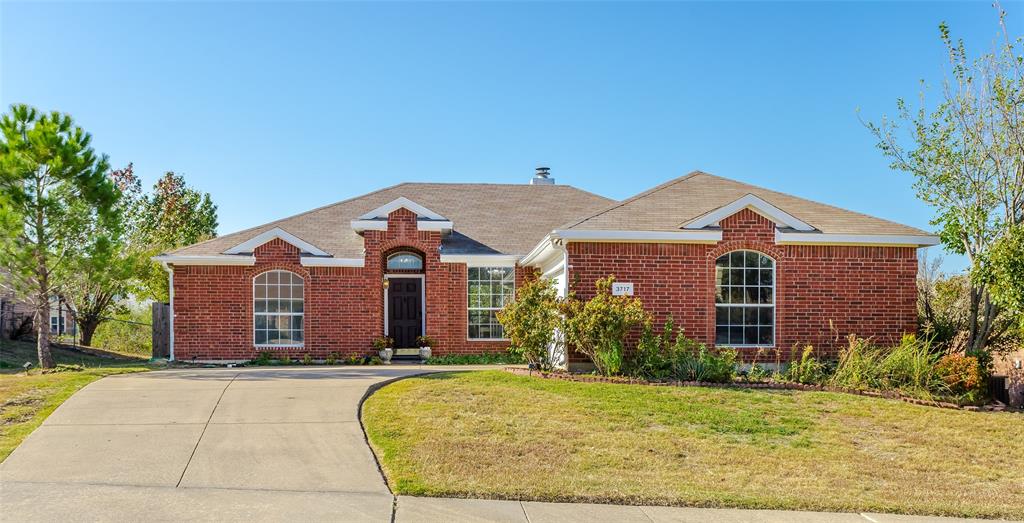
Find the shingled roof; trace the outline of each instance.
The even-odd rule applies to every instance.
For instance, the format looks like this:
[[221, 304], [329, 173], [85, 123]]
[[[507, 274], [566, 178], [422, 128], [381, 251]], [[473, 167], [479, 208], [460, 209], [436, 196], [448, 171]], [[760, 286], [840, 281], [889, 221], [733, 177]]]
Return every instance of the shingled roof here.
[[363, 238], [353, 230], [351, 223], [363, 214], [403, 197], [429, 208], [453, 222], [453, 232], [443, 241], [442, 248], [446, 254], [497, 254], [524, 255], [557, 226], [579, 216], [586, 216], [606, 207], [615, 201], [566, 185], [423, 183], [403, 183], [263, 225], [178, 249], [168, 254], [186, 256], [203, 256], [218, 255], [237, 245], [274, 228], [279, 228], [338, 258], [357, 258], [363, 256]]
[[927, 235], [932, 234], [916, 228], [832, 206], [701, 172], [695, 171], [581, 218], [569, 221], [558, 229], [566, 230], [651, 231], [678, 231], [691, 221], [732, 203], [748, 194], [752, 194], [813, 227], [818, 232], [830, 234], [875, 235]]

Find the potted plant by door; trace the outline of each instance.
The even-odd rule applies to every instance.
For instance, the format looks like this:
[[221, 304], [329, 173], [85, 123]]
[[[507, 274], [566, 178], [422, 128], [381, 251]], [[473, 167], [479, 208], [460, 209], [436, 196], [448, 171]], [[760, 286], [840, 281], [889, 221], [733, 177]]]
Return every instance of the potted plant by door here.
[[434, 339], [426, 335], [421, 335], [416, 338], [416, 341], [419, 347], [419, 355], [422, 361], [426, 362], [425, 361], [431, 357], [431, 348], [435, 343]]
[[373, 344], [374, 348], [377, 349], [380, 358], [384, 364], [390, 364], [393, 353], [394, 340], [390, 337], [385, 336], [374, 339]]

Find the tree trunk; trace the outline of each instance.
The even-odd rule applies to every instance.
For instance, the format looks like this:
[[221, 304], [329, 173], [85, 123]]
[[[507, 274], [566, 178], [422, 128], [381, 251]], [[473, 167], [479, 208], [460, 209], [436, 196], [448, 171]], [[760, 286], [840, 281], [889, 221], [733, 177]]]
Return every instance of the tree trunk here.
[[[49, 335], [50, 331], [49, 310], [49, 299], [40, 299], [40, 303], [37, 305], [35, 313], [36, 319], [37, 341], [37, 351], [40, 368], [53, 368], [55, 364], [50, 348]], [[42, 295], [36, 299], [43, 298]]]
[[100, 322], [98, 319], [89, 319], [87, 320], [82, 320], [78, 323], [80, 330], [80, 341], [82, 345], [91, 346], [92, 339], [97, 329]]

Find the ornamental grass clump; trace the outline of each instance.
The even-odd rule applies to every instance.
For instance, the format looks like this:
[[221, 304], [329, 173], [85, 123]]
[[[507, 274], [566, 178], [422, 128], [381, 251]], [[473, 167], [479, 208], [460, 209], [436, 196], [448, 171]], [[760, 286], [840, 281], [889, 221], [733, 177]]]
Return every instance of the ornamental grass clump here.
[[896, 391], [906, 395], [929, 399], [938, 396], [944, 397], [957, 396], [943, 380], [940, 364], [942, 357], [928, 340], [919, 339], [913, 335], [905, 335], [897, 345], [888, 348], [873, 346], [870, 341], [850, 335], [847, 347], [842, 352], [835, 372], [829, 383], [836, 386], [865, 390]]

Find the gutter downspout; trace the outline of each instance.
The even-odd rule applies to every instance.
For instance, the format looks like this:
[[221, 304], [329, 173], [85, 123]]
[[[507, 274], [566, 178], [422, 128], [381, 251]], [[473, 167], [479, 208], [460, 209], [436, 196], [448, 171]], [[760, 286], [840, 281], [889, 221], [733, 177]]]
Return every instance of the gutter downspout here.
[[168, 361], [171, 362], [175, 361], [174, 354], [174, 272], [167, 262], [160, 261], [163, 267], [168, 272], [169, 278], [169, 316], [168, 320], [169, 334], [169, 356]]

